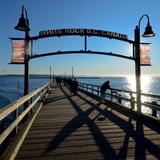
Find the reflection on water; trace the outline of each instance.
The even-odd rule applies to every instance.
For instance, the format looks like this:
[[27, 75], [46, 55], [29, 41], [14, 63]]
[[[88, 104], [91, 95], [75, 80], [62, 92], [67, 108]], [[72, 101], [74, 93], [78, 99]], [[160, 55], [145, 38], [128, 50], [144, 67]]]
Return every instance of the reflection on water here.
[[[153, 77], [147, 76], [142, 76], [141, 79], [141, 92], [144, 93], [152, 93], [152, 89], [151, 85], [153, 80]], [[128, 76], [127, 79], [129, 86], [129, 87], [132, 91], [136, 91], [136, 80], [134, 76]], [[142, 112], [145, 113], [151, 114], [152, 112], [152, 110], [148, 107], [142, 105]], [[144, 102], [152, 102], [152, 99], [148, 99], [147, 97], [143, 96], [141, 96], [141, 100], [142, 104]]]
[[[150, 93], [151, 86], [151, 82], [153, 78], [149, 76], [148, 76], [144, 75], [146, 76], [141, 76], [141, 91], [144, 93]], [[132, 76], [127, 76], [127, 81], [129, 85], [129, 89], [133, 91], [136, 91], [136, 81], [135, 76], [134, 76], [130, 75]]]
[[[119, 89], [129, 91], [136, 91], [136, 82], [135, 75], [131, 76], [121, 77], [102, 77], [91, 79], [90, 77], [89, 79], [85, 78], [79, 78], [78, 81], [84, 83], [92, 84], [100, 86], [106, 81], [109, 80], [111, 83], [111, 88]], [[155, 94], [160, 95], [160, 77], [158, 77], [142, 75], [141, 78], [141, 89], [142, 93]], [[157, 102], [157, 103], [160, 107], [160, 98], [155, 98], [143, 95], [142, 97], [141, 95], [141, 101], [142, 103], [146, 102], [148, 103]], [[118, 92], [117, 94], [122, 97], [129, 99], [132, 97], [136, 102], [136, 94], [132, 94], [124, 92]], [[122, 100], [121, 103], [123, 105], [127, 107], [131, 107], [133, 104], [135, 109], [137, 108], [136, 103], [132, 103], [131, 105], [131, 102], [126, 100]], [[145, 113], [151, 114], [152, 112], [150, 108], [142, 105], [142, 112]], [[116, 102], [117, 101], [116, 97], [115, 99], [112, 99]], [[106, 98], [110, 100], [110, 97], [106, 97]], [[160, 114], [157, 115], [160, 117]]]

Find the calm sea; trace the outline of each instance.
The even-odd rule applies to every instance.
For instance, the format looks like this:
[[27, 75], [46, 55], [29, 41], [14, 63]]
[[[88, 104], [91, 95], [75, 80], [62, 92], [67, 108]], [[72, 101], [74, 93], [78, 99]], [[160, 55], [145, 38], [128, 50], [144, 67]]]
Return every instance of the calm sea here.
[[[23, 86], [24, 80], [23, 76], [10, 76], [6, 75], [8, 76], [0, 76], [0, 108], [1, 108], [7, 105], [17, 99], [23, 96], [23, 90], [24, 90]], [[48, 82], [49, 80], [49, 78], [43, 77], [45, 78], [40, 78], [34, 77], [36, 78], [30, 78], [30, 83], [29, 85], [30, 91]]]
[[[23, 96], [23, 76], [0, 76], [0, 106], [1, 108], [15, 100]], [[98, 85], [100, 85], [106, 81], [106, 80], [110, 80], [111, 82], [111, 87], [114, 88], [129, 90], [135, 90], [135, 78], [131, 76], [127, 76], [129, 77], [111, 77], [91, 78], [78, 78], [77, 80], [81, 82]], [[143, 77], [142, 78], [142, 83], [141, 89], [142, 87], [142, 92], [147, 93], [149, 93], [160, 94], [160, 77], [151, 77], [145, 76]], [[40, 77], [42, 78], [35, 77], [37, 78], [31, 78], [30, 81], [30, 90], [32, 90], [48, 82], [49, 80], [49, 78], [45, 77]]]
[[[105, 77], [90, 79], [85, 78], [83, 79], [78, 79], [78, 81], [86, 83], [100, 85], [106, 81], [109, 80], [110, 82], [111, 88], [114, 88], [128, 90], [136, 91], [136, 84], [135, 77], [133, 76], [127, 76], [125, 77]], [[141, 78], [141, 88], [143, 93], [147, 93], [160, 94], [160, 77], [143, 76]]]

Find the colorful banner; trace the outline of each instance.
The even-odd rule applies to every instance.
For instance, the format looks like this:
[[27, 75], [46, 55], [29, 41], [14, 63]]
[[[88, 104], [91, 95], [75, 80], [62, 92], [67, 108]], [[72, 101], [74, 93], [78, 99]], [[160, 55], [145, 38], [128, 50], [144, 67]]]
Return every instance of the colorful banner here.
[[140, 46], [140, 65], [149, 66], [151, 65], [150, 58], [150, 44], [148, 43], [141, 43]]
[[25, 49], [25, 40], [12, 40], [12, 56], [11, 63], [20, 64], [24, 64]]

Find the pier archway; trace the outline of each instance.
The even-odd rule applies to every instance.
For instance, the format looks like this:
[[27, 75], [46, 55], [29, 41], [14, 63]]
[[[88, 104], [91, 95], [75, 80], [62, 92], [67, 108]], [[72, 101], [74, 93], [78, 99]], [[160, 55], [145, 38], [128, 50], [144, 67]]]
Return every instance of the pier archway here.
[[[17, 25], [14, 29], [25, 32], [25, 51], [24, 58], [25, 70], [25, 74], [24, 87], [25, 87], [24, 91], [24, 95], [28, 94], [28, 75], [29, 59], [36, 58], [40, 57], [41, 56], [36, 56], [32, 54], [30, 56], [28, 53], [29, 42], [31, 41], [31, 45], [33, 42], [33, 40], [37, 40], [41, 38], [44, 38], [54, 36], [59, 36], [57, 37], [66, 36], [70, 36], [75, 35], [84, 36], [84, 51], [87, 52], [87, 36], [93, 36], [102, 37], [119, 40], [127, 42], [133, 44], [133, 56], [131, 57], [123, 56], [123, 57], [117, 54], [111, 53], [106, 53], [106, 55], [115, 56], [132, 60], [134, 60], [135, 64], [136, 84], [137, 97], [137, 101], [138, 111], [140, 111], [141, 105], [141, 85], [140, 80], [141, 72], [140, 67], [141, 63], [140, 58], [140, 25], [141, 21], [145, 16], [147, 19], [147, 25], [145, 31], [143, 35], [145, 37], [151, 37], [155, 36], [154, 32], [152, 31], [152, 27], [150, 26], [149, 17], [147, 14], [142, 15], [140, 19], [139, 20], [138, 25], [136, 25], [134, 32], [134, 41], [128, 39], [127, 35], [119, 33], [108, 31], [99, 30], [91, 29], [83, 29], [79, 28], [67, 29], [58, 29], [54, 30], [40, 31], [38, 36], [32, 37], [29, 36], [29, 30], [30, 32], [29, 24], [29, 20], [27, 16], [27, 12], [26, 8], [22, 5], [22, 11], [21, 16]], [[55, 53], [48, 53], [48, 57], [50, 55], [55, 55]], [[62, 53], [58, 54], [62, 54], [67, 53], [67, 51]], [[94, 53], [97, 54], [101, 54], [100, 52]], [[25, 18], [24, 15], [24, 10], [25, 12]], [[45, 56], [44, 54], [41, 55]], [[89, 52], [92, 53], [94, 52]]]
[[[87, 43], [87, 37], [99, 37], [113, 39], [122, 41], [127, 42], [133, 45], [134, 48], [134, 41], [128, 39], [128, 36], [124, 34], [108, 31], [91, 29], [73, 28], [71, 29], [62, 29], [48, 30], [40, 31], [38, 36], [30, 37], [30, 41], [32, 45], [30, 46], [33, 46], [34, 41], [38, 41], [37, 40], [51, 37], [55, 37], [72, 36], [79, 36], [84, 37], [84, 48], [83, 48], [80, 50], [75, 50], [59, 51], [44, 53], [33, 53], [32, 48], [32, 47], [30, 52], [29, 59], [30, 59], [47, 56], [65, 54], [84, 54], [82, 53], [95, 54], [112, 56], [129, 59], [130, 60], [135, 60], [135, 58], [133, 55], [132, 57], [114, 53], [112, 52], [105, 52], [88, 50]], [[134, 56], [134, 53], [133, 54]]]
[[[74, 28], [70, 29], [60, 29], [48, 30], [40, 31], [38, 36], [29, 37], [29, 30], [25, 31], [25, 41], [25, 58], [24, 63], [25, 69], [24, 88], [24, 95], [28, 94], [29, 86], [29, 60], [36, 58], [48, 56], [66, 54], [82, 54], [87, 53], [92, 54], [96, 54], [116, 57], [123, 58], [134, 61], [135, 63], [135, 68], [136, 84], [137, 92], [139, 96], [138, 100], [140, 103], [140, 57], [139, 44], [140, 46], [139, 37], [139, 31], [136, 27], [135, 32], [135, 40], [129, 40], [127, 35], [119, 33], [108, 31], [91, 29]], [[50, 37], [62, 37], [64, 36], [80, 36], [84, 37], [84, 48], [80, 50], [79, 50], [59, 51], [46, 53], [33, 53], [32, 49], [33, 47], [34, 41]], [[99, 37], [117, 40], [121, 41], [126, 42], [132, 45], [133, 49], [132, 48], [133, 54], [132, 56], [127, 56], [110, 52], [92, 51], [87, 49], [87, 37]], [[29, 52], [29, 43], [31, 47]]]

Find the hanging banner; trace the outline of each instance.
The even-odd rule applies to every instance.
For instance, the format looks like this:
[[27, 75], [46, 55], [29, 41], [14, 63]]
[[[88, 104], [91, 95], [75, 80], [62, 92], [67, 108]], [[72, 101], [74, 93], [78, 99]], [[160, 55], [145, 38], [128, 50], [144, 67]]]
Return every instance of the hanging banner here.
[[14, 64], [24, 64], [25, 49], [25, 40], [12, 40], [12, 56], [11, 63]]
[[140, 65], [145, 66], [150, 66], [151, 65], [150, 58], [150, 43], [141, 43], [140, 46]]

